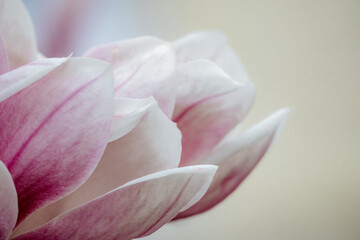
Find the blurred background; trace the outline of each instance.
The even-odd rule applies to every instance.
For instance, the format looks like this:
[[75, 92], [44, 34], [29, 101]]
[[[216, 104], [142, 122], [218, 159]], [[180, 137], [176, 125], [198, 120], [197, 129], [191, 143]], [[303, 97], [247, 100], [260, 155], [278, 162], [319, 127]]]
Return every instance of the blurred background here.
[[[171, 1], [161, 0], [86, 1], [89, 7], [69, 9], [60, 3], [67, 1], [24, 0], [35, 22], [40, 48], [45, 52], [55, 55], [60, 52], [80, 54], [93, 45], [144, 35], [154, 35], [167, 40], [173, 40], [187, 33], [201, 29], [215, 29], [223, 32], [244, 63], [250, 77], [257, 87], [257, 100], [244, 124], [244, 128], [252, 125], [279, 108], [288, 106], [293, 109], [280, 138], [258, 166], [238, 189], [222, 203], [210, 211], [187, 220], [183, 220], [168, 224], [148, 239], [189, 239], [304, 240], [322, 239], [331, 240], [360, 240], [360, 159], [359, 154], [360, 126], [360, 0], [275, 0], [271, 1], [263, 0], [175, 0]], [[60, 50], [50, 45], [47, 34], [52, 31], [54, 36], [57, 28], [50, 19], [54, 17], [52, 7], [59, 16], [68, 19], [67, 27], [76, 33], [77, 39], [68, 38], [70, 48]]]

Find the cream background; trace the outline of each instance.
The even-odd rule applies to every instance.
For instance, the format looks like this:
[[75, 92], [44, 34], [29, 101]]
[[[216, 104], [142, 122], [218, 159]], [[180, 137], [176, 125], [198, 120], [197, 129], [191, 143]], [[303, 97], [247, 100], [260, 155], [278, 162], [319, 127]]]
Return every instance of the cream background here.
[[[225, 33], [234, 48], [240, 56], [251, 78], [257, 87], [257, 100], [244, 125], [248, 127], [282, 106], [292, 107], [292, 112], [281, 136], [262, 162], [236, 192], [211, 211], [188, 220], [169, 224], [149, 239], [203, 239], [310, 240], [355, 240], [360, 239], [360, 161], [359, 157], [360, 121], [360, 0], [330, 0], [326, 1], [294, 0], [253, 1], [249, 0], [224, 0], [220, 1], [198, 0], [178, 0], [174, 1], [156, 0], [118, 1], [105, 11], [109, 13], [96, 20], [92, 28], [106, 33], [89, 39], [88, 44], [148, 34], [171, 40], [191, 31], [199, 29], [217, 29]], [[103, 1], [102, 8], [108, 7], [108, 1]]]

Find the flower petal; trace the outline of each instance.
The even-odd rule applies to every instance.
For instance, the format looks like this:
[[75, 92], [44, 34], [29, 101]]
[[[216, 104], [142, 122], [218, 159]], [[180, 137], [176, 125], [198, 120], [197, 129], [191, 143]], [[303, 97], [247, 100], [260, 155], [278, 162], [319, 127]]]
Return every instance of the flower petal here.
[[181, 149], [181, 134], [176, 125], [166, 117], [158, 107], [155, 101], [144, 108], [143, 116], [134, 129], [126, 135], [108, 144], [100, 162], [97, 168], [87, 182], [67, 198], [64, 199], [65, 205], [71, 205], [71, 208], [95, 197], [103, 194], [131, 180], [158, 171], [178, 167], [180, 161]]
[[0, 157], [7, 166], [14, 180], [18, 194], [20, 210], [18, 223], [33, 211], [70, 193], [86, 180], [95, 168], [105, 148], [109, 136], [113, 111], [113, 77], [111, 67], [107, 64], [94, 59], [78, 58], [73, 58], [31, 85], [0, 103], [0, 153]]
[[4, 43], [0, 35], [0, 75], [1, 75], [9, 71], [9, 65], [8, 58]]
[[206, 59], [211, 61], [217, 64], [221, 68], [235, 80], [239, 82], [249, 81], [247, 75], [237, 55], [228, 43], [226, 37], [222, 34], [218, 32], [214, 31], [205, 31], [201, 32], [196, 32], [188, 35], [174, 42], [174, 44], [177, 54], [179, 66], [187, 62], [198, 59]]
[[[143, 117], [133, 130], [123, 137], [116, 140], [108, 144], [97, 169], [86, 184], [81, 187], [84, 191], [88, 183], [87, 190], [94, 194], [99, 195], [111, 190], [131, 180], [158, 171], [178, 167], [180, 161], [181, 151], [181, 134], [175, 123], [171, 121], [164, 115], [155, 102], [147, 106]], [[94, 189], [98, 189], [101, 193], [97, 193]]]
[[5, 165], [0, 160], [0, 239], [7, 239], [8, 236], [12, 231], [16, 223], [18, 212], [18, 208], [17, 195], [13, 180]]
[[36, 59], [37, 54], [37, 50], [35, 34], [31, 19], [23, 4], [21, 0], [0, 0], [0, 36], [2, 36], [4, 43], [8, 56], [9, 61], [10, 69], [13, 69], [25, 64]]
[[235, 126], [243, 119], [249, 110], [254, 100], [255, 94], [255, 89], [252, 83], [248, 82], [241, 84], [235, 81], [215, 64], [209, 61], [203, 60], [189, 62], [179, 68], [176, 76], [178, 83], [176, 104], [174, 112], [173, 119], [177, 124], [183, 135], [182, 142], [183, 149], [181, 161], [181, 166], [189, 165], [197, 159], [204, 156]]
[[37, 61], [24, 65], [14, 70], [0, 76], [0, 103], [38, 80], [64, 63], [69, 59], [67, 58], [54, 58], [52, 59], [41, 59]]
[[242, 135], [223, 143], [219, 146], [208, 156], [196, 162], [195, 164], [213, 164], [219, 166], [219, 168], [211, 185], [208, 191], [202, 199], [189, 209], [177, 215], [176, 219], [187, 217], [203, 212], [213, 207], [224, 199], [235, 190], [254, 168], [264, 155], [278, 134], [284, 123], [286, 117], [289, 111], [287, 109], [283, 109], [276, 112], [269, 117], [247, 131]]
[[90, 49], [84, 56], [95, 58], [109, 62], [114, 66], [115, 80], [115, 89], [117, 97], [146, 98], [152, 95], [157, 100], [160, 107], [169, 118], [171, 116], [174, 106], [175, 98], [174, 94], [175, 89], [174, 80], [170, 77], [175, 68], [176, 62], [175, 54], [170, 44], [154, 37], [143, 37], [114, 43]]
[[216, 166], [204, 165], [172, 169], [146, 176], [128, 183], [108, 193], [62, 215], [54, 219], [45, 225], [37, 229], [14, 238], [14, 240], [49, 239], [67, 240], [68, 239], [80, 239], [85, 240], [92, 239], [113, 240], [111, 239], [125, 240], [146, 236], [152, 233], [169, 221], [181, 210], [192, 205], [202, 197], [208, 188], [212, 180], [216, 170]]
[[[41, 209], [33, 214], [24, 224], [28, 225], [27, 221], [35, 224], [44, 223], [58, 215], [68, 210], [81, 205], [116, 188], [129, 181], [139, 177], [159, 171], [178, 167], [180, 161], [181, 149], [181, 134], [174, 123], [169, 120], [158, 107], [155, 101], [152, 100], [152, 104], [146, 105], [144, 111], [139, 115], [143, 115], [137, 125], [126, 135], [108, 144], [99, 164], [93, 173], [85, 183], [68, 196], [52, 204]], [[34, 217], [39, 220], [34, 221]], [[126, 119], [125, 124], [128, 123]]]
[[[40, 19], [38, 28], [39, 32], [38, 33], [41, 37], [39, 40], [39, 48], [47, 57], [55, 57], [67, 55], [73, 52], [76, 54], [75, 48], [79, 40], [85, 41], [88, 40], [88, 36], [83, 32], [84, 26], [88, 19], [89, 11], [92, 7], [93, 3], [91, 1], [81, 0], [64, 0], [60, 1], [45, 1], [41, 3], [42, 10], [46, 9], [46, 11], [39, 11], [38, 18], [40, 14]], [[38, 8], [37, 4], [35, 2], [34, 6]]]
[[114, 115], [112, 124], [110, 142], [122, 137], [128, 133], [137, 125], [148, 110], [151, 105], [155, 104], [155, 100], [151, 97], [144, 99], [122, 98], [115, 98], [115, 104]]

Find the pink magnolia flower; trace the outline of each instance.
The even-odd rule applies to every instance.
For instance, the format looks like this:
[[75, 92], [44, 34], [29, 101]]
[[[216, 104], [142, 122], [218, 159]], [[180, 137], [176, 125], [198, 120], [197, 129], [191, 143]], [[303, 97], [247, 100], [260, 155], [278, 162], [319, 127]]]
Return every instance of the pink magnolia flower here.
[[164, 113], [176, 123], [182, 134], [182, 150], [180, 166], [187, 166], [209, 164], [220, 166], [206, 195], [193, 206], [177, 215], [175, 219], [187, 217], [203, 212], [215, 206], [233, 192], [254, 168], [264, 155], [277, 135], [288, 113], [287, 109], [279, 110], [263, 121], [239, 136], [237, 132], [241, 122], [248, 112], [255, 98], [255, 87], [248, 78], [238, 58], [222, 34], [215, 32], [198, 32], [180, 39], [171, 44], [152, 37], [144, 37], [108, 44], [90, 49], [85, 56], [99, 59], [111, 63], [114, 68], [116, 97], [144, 98], [152, 96], [156, 99]]
[[206, 211], [220, 202], [236, 189], [261, 159], [277, 135], [288, 110], [280, 110], [241, 135], [237, 134], [239, 124], [248, 112], [254, 100], [255, 88], [248, 79], [236, 55], [221, 34], [214, 32], [203, 32], [192, 34], [173, 43], [169, 43], [153, 37], [145, 37], [113, 43], [93, 48], [80, 58], [39, 58], [35, 38], [30, 19], [20, 1], [10, 0], [0, 0], [0, 143], [0, 239], [129, 239], [147, 236], [171, 220], [187, 217]]
[[178, 168], [181, 150], [181, 135], [175, 124], [164, 115], [152, 98], [142, 99], [133, 99], [123, 98], [114, 100], [114, 83], [113, 70], [109, 64], [98, 60], [86, 58], [70, 58], [38, 59], [34, 35], [29, 24], [29, 18], [20, 1], [8, 0], [0, 2], [0, 25], [1, 35], [0, 54], [1, 58], [0, 99], [0, 239], [128, 239], [149, 235], [174, 217], [181, 211], [191, 206], [201, 198], [209, 187], [217, 167], [208, 165]]

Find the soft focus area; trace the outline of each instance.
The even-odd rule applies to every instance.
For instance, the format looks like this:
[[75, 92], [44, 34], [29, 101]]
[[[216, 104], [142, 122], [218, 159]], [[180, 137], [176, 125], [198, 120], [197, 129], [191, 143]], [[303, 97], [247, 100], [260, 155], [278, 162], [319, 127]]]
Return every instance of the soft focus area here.
[[[256, 123], [280, 107], [289, 106], [292, 110], [283, 132], [268, 154], [234, 194], [212, 210], [200, 215], [168, 224], [147, 239], [192, 239], [301, 240], [305, 239], [348, 240], [360, 240], [360, 161], [357, 153], [360, 136], [360, 108], [360, 2], [356, 0], [340, 1], [301, 0], [289, 1], [282, 0], [264, 1], [225, 0], [221, 1], [200, 0], [196, 1], [186, 0], [167, 1], [163, 0], [107, 1], [89, 1], [90, 7], [87, 21], [77, 22], [80, 42], [74, 45], [74, 52], [78, 55], [93, 45], [144, 35], [154, 35], [167, 40], [172, 40], [190, 32], [201, 29], [215, 29], [223, 32], [239, 55], [250, 77], [257, 87], [257, 99], [249, 115], [246, 119], [242, 130]], [[52, 1], [29, 1], [24, 1], [34, 19], [40, 46], [45, 46], [42, 39], [45, 29], [39, 28], [47, 19], [46, 10]]]

